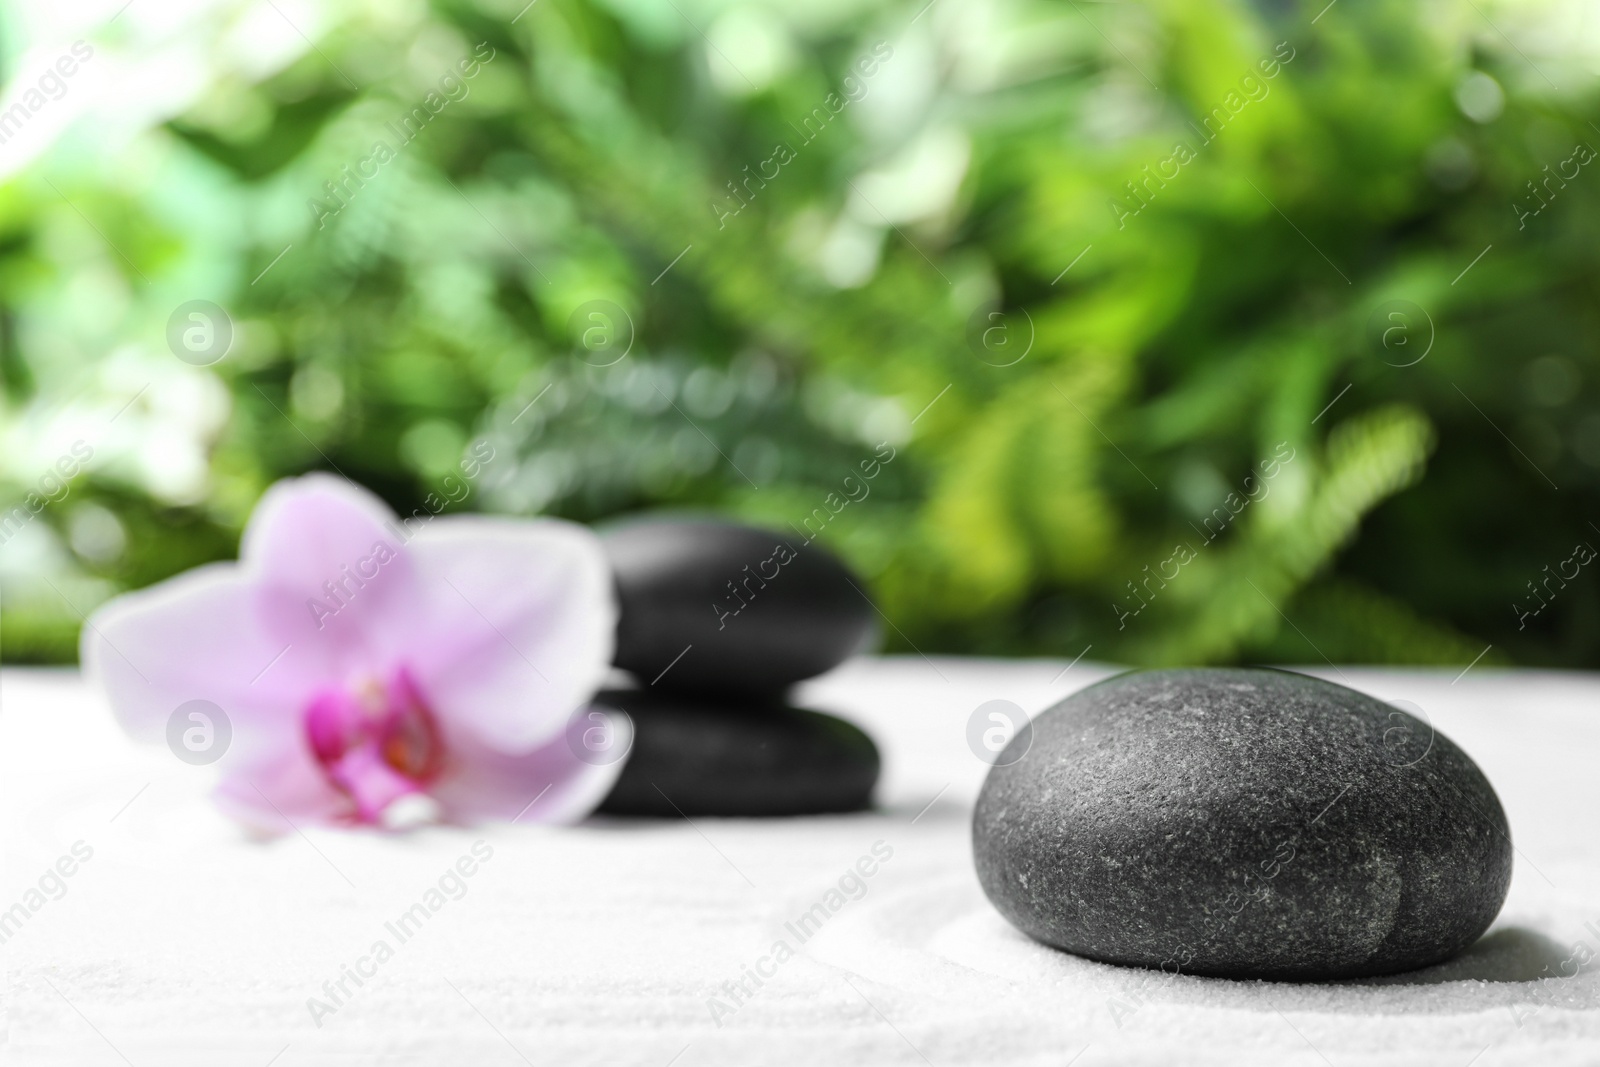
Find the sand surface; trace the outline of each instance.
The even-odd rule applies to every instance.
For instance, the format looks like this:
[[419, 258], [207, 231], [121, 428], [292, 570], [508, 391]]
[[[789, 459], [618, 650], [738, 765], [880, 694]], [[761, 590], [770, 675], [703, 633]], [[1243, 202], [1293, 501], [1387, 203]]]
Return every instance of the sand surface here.
[[[0, 672], [1, 910], [47, 887], [4, 943], [5, 1063], [281, 1067], [315, 1064], [828, 1064], [1217, 1064], [1398, 1065], [1591, 1064], [1600, 1062], [1600, 675], [1469, 671], [1312, 670], [1386, 699], [1407, 699], [1477, 759], [1502, 796], [1518, 851], [1511, 897], [1491, 933], [1464, 958], [1423, 973], [1367, 984], [1295, 985], [1161, 977], [1074, 958], [1026, 941], [988, 907], [972, 874], [967, 817], [986, 768], [967, 748], [967, 719], [983, 701], [1009, 699], [1033, 714], [1111, 671], [1105, 665], [908, 658], [856, 661], [805, 688], [803, 702], [849, 716], [875, 735], [886, 757], [877, 813], [799, 820], [594, 821], [571, 830], [509, 825], [385, 835], [309, 827], [266, 843], [247, 839], [205, 800], [211, 773], [125, 739], [74, 672]], [[44, 878], [77, 848], [70, 878]], [[428, 918], [395, 925], [419, 903]], [[472, 877], [450, 875], [465, 855]]]

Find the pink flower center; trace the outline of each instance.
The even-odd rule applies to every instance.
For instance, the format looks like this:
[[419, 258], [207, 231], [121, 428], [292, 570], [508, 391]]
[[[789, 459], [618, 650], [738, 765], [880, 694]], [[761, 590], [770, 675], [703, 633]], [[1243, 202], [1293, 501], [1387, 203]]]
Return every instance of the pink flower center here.
[[444, 759], [444, 746], [435, 720], [409, 671], [402, 664], [384, 683], [370, 677], [353, 686], [327, 686], [316, 693], [305, 709], [305, 728], [311, 749], [330, 782], [354, 802], [358, 822], [376, 823], [390, 804], [403, 797], [420, 792], [439, 775]]

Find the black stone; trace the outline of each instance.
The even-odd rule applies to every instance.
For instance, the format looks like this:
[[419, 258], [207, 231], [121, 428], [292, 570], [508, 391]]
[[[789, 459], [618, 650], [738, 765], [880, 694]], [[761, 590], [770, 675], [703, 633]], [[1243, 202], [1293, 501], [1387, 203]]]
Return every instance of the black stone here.
[[597, 811], [605, 814], [666, 817], [699, 816], [786, 816], [861, 811], [869, 806], [879, 770], [879, 753], [870, 738], [854, 725], [825, 714], [774, 703], [725, 703], [633, 690], [609, 690], [597, 695], [593, 704], [625, 711], [633, 723], [633, 746], [617, 782]]
[[795, 682], [823, 673], [869, 645], [876, 633], [875, 611], [860, 584], [833, 554], [797, 535], [777, 533], [725, 522], [678, 517], [635, 521], [600, 531], [621, 602], [615, 663], [655, 689], [719, 693], [777, 693]]
[[1097, 960], [1221, 977], [1314, 980], [1374, 976], [1440, 963], [1471, 945], [1494, 920], [1511, 879], [1512, 850], [1506, 818], [1490, 782], [1464, 752], [1422, 720], [1352, 689], [1293, 673], [1255, 669], [1189, 669], [1127, 673], [1077, 693], [1035, 719], [1027, 752], [1003, 751], [985, 782], [974, 813], [973, 840], [978, 879], [992, 903], [1011, 922], [1036, 940]]

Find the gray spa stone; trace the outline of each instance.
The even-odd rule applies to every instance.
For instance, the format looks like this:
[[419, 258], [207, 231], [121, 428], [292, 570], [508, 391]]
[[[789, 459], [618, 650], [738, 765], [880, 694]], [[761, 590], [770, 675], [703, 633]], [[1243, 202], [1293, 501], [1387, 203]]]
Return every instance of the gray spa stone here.
[[1003, 753], [986, 780], [974, 812], [973, 841], [979, 883], [1000, 913], [1032, 938], [1095, 960], [1221, 977], [1314, 980], [1375, 976], [1440, 963], [1475, 942], [1497, 915], [1509, 888], [1513, 853], [1505, 814], [1490, 783], [1464, 751], [1415, 716], [1343, 686], [1283, 671], [1256, 669], [1187, 669], [1129, 672], [1079, 692], [1035, 719], [1027, 755], [1009, 766]]
[[632, 721], [632, 749], [613, 788], [597, 810], [603, 814], [679, 818], [685, 816], [787, 816], [850, 812], [868, 808], [879, 773], [879, 754], [872, 740], [852, 723], [819, 712], [791, 707], [777, 701], [748, 699], [720, 700], [635, 690], [607, 690], [594, 697], [593, 705], [624, 710]]
[[859, 580], [831, 552], [797, 532], [780, 533], [729, 522], [680, 516], [632, 520], [599, 531], [613, 571], [620, 609], [614, 663], [657, 691], [776, 694], [794, 683], [829, 670], [854, 653], [864, 650], [876, 636], [876, 613]]

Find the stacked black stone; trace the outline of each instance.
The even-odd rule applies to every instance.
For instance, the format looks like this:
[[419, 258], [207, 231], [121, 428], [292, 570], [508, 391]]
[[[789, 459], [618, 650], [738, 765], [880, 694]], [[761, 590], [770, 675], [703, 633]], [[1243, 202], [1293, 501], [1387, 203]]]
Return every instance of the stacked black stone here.
[[833, 554], [802, 538], [712, 519], [669, 517], [628, 522], [600, 532], [616, 582], [620, 608], [615, 664], [634, 676], [636, 688], [603, 691], [594, 704], [626, 713], [633, 723], [632, 751], [600, 813], [675, 817], [699, 815], [742, 816], [800, 815], [859, 810], [869, 805], [880, 765], [876, 747], [861, 730], [835, 717], [791, 706], [786, 695], [794, 684], [822, 673], [870, 646], [876, 636], [875, 611], [861, 584]]

